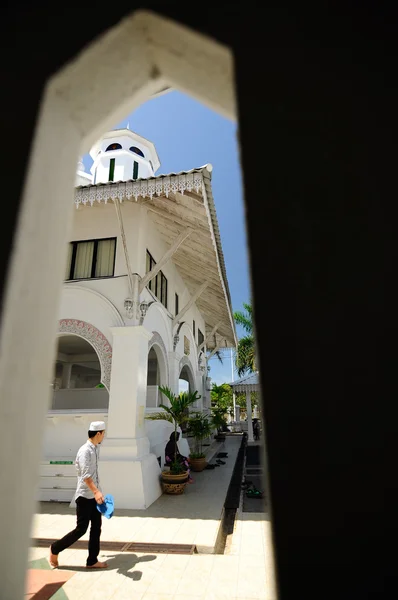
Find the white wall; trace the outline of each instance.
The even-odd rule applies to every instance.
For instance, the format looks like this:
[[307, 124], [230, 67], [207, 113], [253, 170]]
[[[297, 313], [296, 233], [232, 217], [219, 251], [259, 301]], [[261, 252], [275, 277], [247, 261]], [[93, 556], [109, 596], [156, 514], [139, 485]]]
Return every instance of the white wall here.
[[108, 410], [109, 398], [109, 392], [104, 388], [96, 388], [92, 389], [63, 389], [55, 391], [53, 396], [52, 409], [54, 410], [77, 409], [101, 409]]
[[[114, 203], [102, 204], [95, 203], [93, 207], [88, 206], [75, 209], [72, 232], [69, 238], [74, 241], [112, 237], [117, 237], [114, 277], [65, 282], [60, 309], [59, 318], [73, 318], [85, 320], [99, 329], [112, 345], [112, 337], [110, 327], [130, 324], [125, 314], [124, 300], [131, 295], [128, 280], [124, 253]], [[166, 244], [162, 241], [146, 207], [132, 202], [125, 202], [120, 205], [126, 236], [131, 269], [143, 276], [146, 271], [146, 250], [148, 249], [157, 263], [169, 248]], [[175, 315], [175, 293], [179, 294], [179, 310], [190, 300], [190, 295], [174, 263], [171, 259], [162, 270], [168, 281], [168, 309], [164, 307], [147, 288], [140, 297], [157, 303], [150, 306], [144, 321], [145, 328], [160, 335], [164, 345], [164, 359], [169, 361], [168, 354], [173, 351], [172, 321]], [[184, 335], [189, 339], [190, 353], [188, 357], [193, 374], [194, 385], [203, 397], [202, 375], [198, 368], [197, 346], [199, 328], [205, 336], [205, 323], [195, 303], [183, 317], [184, 323], [179, 333], [180, 339], [175, 351], [179, 361], [184, 355]], [[163, 373], [161, 384], [169, 385], [167, 373]], [[195, 337], [193, 333], [193, 319], [196, 325]], [[199, 409], [202, 405], [202, 400], [198, 404]], [[99, 301], [98, 294], [103, 300]]]
[[59, 319], [75, 319], [85, 321], [95, 327], [104, 335], [111, 346], [113, 345], [111, 327], [115, 327], [122, 326], [124, 322], [119, 312], [116, 308], [107, 298], [96, 291], [91, 289], [87, 286], [70, 284], [64, 284], [61, 297], [61, 301], [59, 309]]
[[147, 388], [147, 399], [146, 404], [147, 408], [156, 408], [158, 405], [159, 399], [158, 401], [159, 394], [158, 389], [159, 389], [157, 385], [148, 385]]
[[[138, 139], [133, 135], [119, 135], [115, 130], [115, 135], [104, 138], [101, 143], [99, 152], [93, 157], [94, 161], [91, 170], [95, 183], [105, 183], [109, 181], [109, 167], [111, 158], [115, 159], [114, 181], [126, 181], [133, 178], [133, 165], [134, 161], [138, 163], [138, 178], [144, 178], [151, 177], [155, 174], [149, 161], [156, 165], [156, 157], [149, 145]], [[121, 145], [123, 149], [105, 151], [112, 143], [117, 143]], [[135, 147], [143, 152], [144, 158], [130, 150], [130, 147]]]
[[[160, 238], [159, 233], [151, 219], [150, 213], [145, 207], [132, 202], [125, 202], [120, 205], [127, 241], [129, 256], [132, 272], [136, 272], [143, 276], [146, 271], [146, 249], [149, 251], [157, 263], [169, 248]], [[75, 210], [72, 232], [70, 237], [71, 241], [75, 241], [111, 237], [117, 237], [116, 247], [115, 277], [124, 277], [122, 295], [128, 292], [127, 272], [123, 250], [116, 213], [113, 203], [105, 204], [96, 204], [92, 207], [81, 207]], [[176, 267], [171, 259], [162, 270], [168, 281], [168, 305], [167, 310], [170, 322], [175, 315], [175, 292], [179, 295], [179, 310], [190, 300], [190, 295]], [[124, 298], [120, 300], [122, 289], [117, 287], [110, 278], [95, 280], [80, 280], [79, 284], [95, 289], [111, 300], [122, 313]], [[205, 323], [195, 303], [186, 314], [183, 319], [192, 332], [193, 319], [196, 323], [195, 346], [198, 339], [198, 328], [205, 336]], [[149, 299], [154, 296], [149, 292]]]
[[49, 411], [47, 415], [42, 454], [45, 459], [63, 460], [61, 459], [75, 460], [78, 448], [87, 441], [89, 426], [93, 420], [103, 420], [106, 424], [108, 418], [107, 411], [98, 411], [77, 410], [73, 411]]
[[[43, 459], [51, 460], [74, 460], [81, 445], [85, 443], [90, 422], [94, 420], [103, 420], [107, 425], [108, 419], [108, 411], [70, 410], [62, 411], [49, 411], [47, 415], [42, 455]], [[164, 467], [165, 447], [174, 428], [170, 423], [161, 421], [152, 421], [145, 419], [145, 430], [150, 443], [150, 452], [161, 458], [161, 467]], [[186, 455], [187, 449], [183, 439], [179, 444], [180, 452]], [[153, 412], [157, 409], [147, 409], [146, 414]], [[105, 435], [103, 446], [108, 442]]]
[[99, 158], [92, 167], [93, 171], [93, 180], [96, 184], [109, 182], [110, 160], [115, 159], [113, 182], [126, 181], [133, 179], [134, 171], [134, 162], [138, 163], [138, 174], [137, 179], [142, 178], [153, 177], [153, 171], [148, 161], [140, 156], [130, 151], [125, 152], [125, 150], [118, 150], [105, 152], [105, 154], [101, 154]]
[[92, 176], [89, 174], [82, 171], [77, 171], [76, 175], [75, 184], [77, 186], [86, 186], [91, 184], [92, 182]]

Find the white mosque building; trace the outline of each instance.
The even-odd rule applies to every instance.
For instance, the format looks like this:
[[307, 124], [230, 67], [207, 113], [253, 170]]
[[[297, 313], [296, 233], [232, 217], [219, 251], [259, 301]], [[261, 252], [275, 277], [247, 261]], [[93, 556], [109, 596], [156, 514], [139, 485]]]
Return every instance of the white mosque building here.
[[[90, 175], [79, 161], [76, 177], [75, 211], [59, 313], [58, 344], [51, 405], [48, 410], [38, 500], [72, 502], [76, 483], [74, 461], [77, 449], [85, 440], [91, 420], [104, 420], [107, 425], [107, 435], [100, 454], [100, 472], [103, 491], [114, 495], [117, 508], [145, 509], [162, 494], [159, 477], [164, 460], [164, 449], [171, 431], [171, 423], [144, 419], [161, 401], [158, 385], [166, 385], [178, 394], [182, 384], [201, 395], [195, 410], [207, 410], [210, 405], [210, 380], [208, 376], [208, 360], [218, 349], [236, 346], [236, 336], [224, 261], [211, 184], [212, 165], [185, 172], [156, 176], [160, 163], [154, 144], [126, 128], [107, 132], [89, 151], [93, 161]], [[182, 439], [181, 451], [188, 452], [187, 441]]]

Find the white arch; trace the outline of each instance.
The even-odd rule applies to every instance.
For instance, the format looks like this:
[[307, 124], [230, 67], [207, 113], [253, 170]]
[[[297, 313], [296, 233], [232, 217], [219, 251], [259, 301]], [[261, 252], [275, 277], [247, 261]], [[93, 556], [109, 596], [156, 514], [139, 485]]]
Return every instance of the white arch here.
[[161, 303], [156, 301], [149, 307], [146, 315], [143, 324], [148, 330], [158, 333], [162, 340], [166, 353], [172, 350], [171, 320], [165, 308]]
[[[54, 356], [57, 314], [61, 292], [61, 277], [66, 265], [68, 233], [71, 228], [74, 207], [72, 193], [76, 171], [76, 158], [84, 152], [107, 130], [142, 103], [152, 94], [168, 84], [187, 93], [230, 118], [236, 118], [232, 51], [216, 41], [151, 12], [136, 11], [90, 44], [46, 83], [29, 159], [29, 168], [25, 177], [3, 303], [1, 329], [0, 396], [7, 399], [7, 425], [0, 438], [0, 456], [5, 457], [22, 426], [27, 423], [36, 433], [27, 452], [14, 456], [14, 469], [4, 469], [3, 488], [3, 503], [9, 507], [7, 518], [1, 521], [4, 540], [13, 537], [15, 549], [6, 554], [1, 568], [8, 574], [3, 592], [5, 596], [22, 596], [24, 583], [20, 575], [25, 566], [25, 551], [28, 545], [34, 492], [36, 488], [37, 466], [49, 397], [49, 384]], [[20, 474], [28, 492], [15, 503], [15, 472]], [[35, 307], [34, 319], [26, 307], [27, 295], [20, 290], [28, 290], [29, 305]], [[33, 374], [26, 394], [26, 372]], [[32, 266], [40, 264], [40, 277]], [[59, 141], [62, 140], [62, 161], [59, 152]]]
[[179, 346], [180, 344], [181, 354], [183, 351], [183, 335], [186, 335], [188, 337], [190, 344], [190, 352], [189, 356], [191, 361], [191, 365], [194, 370], [198, 368], [198, 357], [196, 340], [195, 340], [191, 326], [185, 321], [182, 325], [179, 333], [180, 339]]
[[[169, 386], [169, 366], [167, 356], [167, 351], [164, 343], [162, 338], [158, 332], [154, 331], [152, 337], [148, 343], [148, 354], [152, 347], [155, 349], [161, 374], [161, 381], [162, 385]], [[159, 361], [159, 353], [161, 357], [161, 361]]]
[[186, 365], [191, 381], [189, 382], [191, 385], [191, 391], [195, 391], [196, 387], [196, 381], [194, 371], [193, 371], [191, 362], [187, 356], [183, 356], [180, 361], [179, 364], [179, 374], [180, 376], [182, 370]]
[[81, 320], [73, 319], [61, 319], [59, 322], [58, 334], [75, 335], [87, 341], [93, 348], [98, 356], [101, 368], [101, 381], [109, 393], [110, 389], [110, 382], [112, 359], [112, 347], [104, 335], [95, 327], [89, 323]]

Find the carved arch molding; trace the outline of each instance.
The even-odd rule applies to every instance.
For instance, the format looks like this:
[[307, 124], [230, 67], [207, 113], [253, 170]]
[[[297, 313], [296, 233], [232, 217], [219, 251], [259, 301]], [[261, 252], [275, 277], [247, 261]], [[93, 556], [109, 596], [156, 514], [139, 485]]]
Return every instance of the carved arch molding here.
[[58, 333], [76, 335], [86, 340], [94, 349], [98, 356], [101, 368], [101, 381], [107, 390], [110, 391], [110, 383], [112, 360], [112, 348], [107, 339], [98, 329], [89, 323], [81, 320], [73, 319], [61, 319], [59, 323]]
[[179, 374], [180, 374], [184, 366], [187, 366], [192, 378], [192, 384], [195, 389], [195, 376], [194, 371], [192, 367], [192, 365], [188, 357], [187, 356], [183, 356], [180, 361], [179, 364]]

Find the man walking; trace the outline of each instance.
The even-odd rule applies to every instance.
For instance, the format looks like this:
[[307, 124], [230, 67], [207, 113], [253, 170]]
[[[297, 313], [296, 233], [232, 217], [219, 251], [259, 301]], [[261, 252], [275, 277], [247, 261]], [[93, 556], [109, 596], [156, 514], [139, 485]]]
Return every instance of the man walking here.
[[69, 547], [85, 534], [91, 521], [90, 534], [88, 548], [87, 568], [106, 568], [108, 563], [97, 561], [100, 547], [101, 521], [102, 517], [97, 508], [97, 504], [103, 504], [104, 498], [99, 484], [98, 467], [98, 447], [103, 441], [105, 434], [105, 421], [95, 421], [90, 424], [87, 441], [78, 451], [75, 463], [78, 479], [76, 492], [74, 498], [76, 502], [76, 511], [77, 523], [76, 528], [50, 546], [50, 555], [49, 559], [50, 565], [54, 568], [58, 567], [58, 554]]

